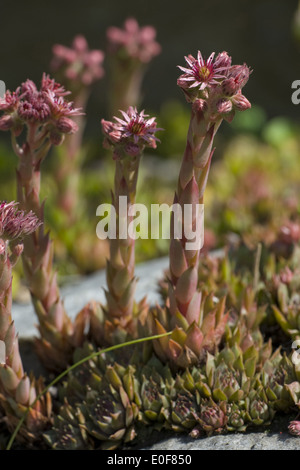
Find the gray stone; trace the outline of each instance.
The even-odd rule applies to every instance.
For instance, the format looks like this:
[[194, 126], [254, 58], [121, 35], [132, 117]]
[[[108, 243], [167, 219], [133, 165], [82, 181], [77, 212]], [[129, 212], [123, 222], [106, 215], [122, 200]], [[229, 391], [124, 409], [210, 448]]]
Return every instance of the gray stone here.
[[[102, 270], [89, 276], [77, 279], [61, 288], [61, 294], [68, 314], [73, 320], [77, 314], [89, 301], [93, 300], [105, 303], [104, 289], [106, 284], [105, 271]], [[141, 300], [146, 294], [149, 302], [153, 305], [160, 300], [157, 288], [157, 281], [162, 278], [163, 271], [168, 268], [168, 257], [157, 259], [136, 266], [136, 275], [138, 279], [136, 295], [136, 299]], [[12, 309], [12, 314], [19, 336], [23, 338], [31, 338], [37, 334], [37, 330], [35, 326], [37, 322], [31, 303], [25, 304], [18, 304], [14, 303]]]
[[143, 450], [149, 450], [153, 451], [168, 450], [173, 451], [182, 450], [186, 451], [193, 450], [300, 450], [300, 439], [286, 433], [254, 432], [242, 434], [240, 433], [206, 437], [195, 440], [185, 435], [173, 437], [159, 442], [149, 447], [144, 447]]

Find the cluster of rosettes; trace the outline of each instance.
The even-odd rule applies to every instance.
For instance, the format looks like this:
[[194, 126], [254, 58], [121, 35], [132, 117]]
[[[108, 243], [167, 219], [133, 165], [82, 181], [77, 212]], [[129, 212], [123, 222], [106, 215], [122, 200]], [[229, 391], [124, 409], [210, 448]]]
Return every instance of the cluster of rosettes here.
[[78, 34], [73, 40], [71, 48], [69, 48], [59, 44], [54, 45], [52, 50], [53, 54], [53, 57], [51, 65], [53, 71], [56, 72], [62, 73], [65, 79], [78, 82], [81, 85], [88, 86], [97, 80], [103, 77], [104, 74], [104, 70], [102, 66], [104, 58], [104, 53], [100, 50], [90, 50], [87, 42], [84, 36]]
[[229, 121], [233, 119], [235, 110], [243, 111], [251, 107], [250, 103], [241, 91], [247, 82], [251, 71], [249, 67], [245, 64], [241, 65], [232, 65], [232, 58], [225, 52], [219, 53], [215, 59], [215, 53], [211, 54], [208, 59], [204, 59], [200, 51], [198, 51], [197, 59], [190, 55], [185, 58], [188, 67], [177, 66], [184, 72], [178, 79], [177, 83], [183, 91], [186, 97], [187, 101], [194, 103], [198, 110], [200, 109], [212, 119], [222, 117]]
[[104, 142], [103, 144], [105, 148], [113, 148], [114, 152], [114, 159], [120, 159], [124, 154], [135, 157], [141, 154], [145, 147], [156, 148], [156, 142], [160, 140], [155, 135], [156, 132], [163, 129], [156, 127], [155, 117], [148, 119], [148, 115], [144, 114], [144, 111], [138, 112], [137, 109], [130, 106], [126, 112], [120, 111], [124, 119], [120, 119], [119, 117], [114, 117], [115, 121], [116, 122], [106, 121], [103, 118], [101, 122], [103, 132], [105, 136]]
[[21, 240], [26, 236], [34, 232], [41, 224], [41, 223], [32, 211], [26, 213], [23, 211], [17, 209], [18, 203], [13, 201], [8, 203], [4, 202], [0, 202], [0, 237], [1, 241], [0, 248], [0, 254], [3, 254], [5, 252], [6, 246], [4, 242], [11, 241], [16, 239]]
[[49, 130], [50, 141], [56, 146], [61, 143], [64, 134], [71, 134], [76, 132], [78, 127], [71, 117], [81, 114], [80, 110], [73, 107], [73, 103], [66, 100], [65, 96], [69, 94], [61, 85], [44, 73], [39, 91], [35, 84], [29, 79], [26, 81], [13, 92], [7, 91], [2, 99], [0, 97], [0, 110], [4, 113], [0, 119], [0, 130], [11, 130], [17, 137], [22, 131], [24, 125], [37, 127], [44, 126], [45, 136]]
[[161, 52], [161, 46], [155, 41], [156, 35], [156, 30], [151, 26], [140, 27], [134, 18], [128, 18], [124, 23], [124, 29], [113, 27], [108, 28], [107, 33], [108, 45], [108, 49], [111, 54], [118, 54], [124, 59], [128, 58], [135, 59], [143, 63], [148, 63], [150, 60]]

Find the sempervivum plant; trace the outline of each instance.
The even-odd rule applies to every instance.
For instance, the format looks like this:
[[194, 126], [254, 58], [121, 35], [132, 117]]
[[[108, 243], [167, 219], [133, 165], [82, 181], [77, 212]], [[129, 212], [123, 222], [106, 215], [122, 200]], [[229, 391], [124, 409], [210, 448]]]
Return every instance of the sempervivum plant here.
[[228, 318], [228, 314], [225, 310], [225, 298], [219, 300], [212, 295], [207, 296], [204, 292], [201, 295], [201, 302], [198, 308], [197, 316], [192, 320], [188, 317], [179, 314], [175, 316], [171, 315], [168, 307], [165, 308], [157, 307], [152, 310], [147, 326], [158, 334], [163, 334], [168, 331], [172, 331], [171, 335], [154, 341], [154, 349], [159, 358], [164, 362], [170, 363], [173, 369], [181, 368], [184, 369], [191, 365], [201, 363], [205, 358], [207, 352], [215, 353], [222, 338]]
[[130, 106], [139, 106], [141, 98], [141, 83], [147, 66], [151, 60], [161, 52], [161, 47], [156, 40], [156, 29], [152, 26], [146, 26], [140, 27], [137, 21], [133, 18], [128, 18], [124, 23], [124, 28], [111, 27], [107, 28], [108, 56], [110, 62], [111, 78], [110, 82], [111, 86], [110, 95], [110, 110], [113, 115], [118, 109], [126, 109]]
[[[41, 166], [52, 145], [61, 145], [66, 135], [75, 133], [78, 127], [72, 118], [81, 113], [79, 109], [74, 108], [72, 102], [68, 102], [65, 97], [68, 93], [63, 87], [44, 73], [39, 90], [30, 79], [25, 82], [13, 92], [7, 91], [4, 97], [0, 99], [0, 109], [3, 113], [0, 119], [0, 130], [11, 130], [12, 146], [19, 160], [17, 172], [17, 189], [20, 208], [32, 212], [43, 222], [44, 218], [44, 205], [40, 200]], [[39, 330], [42, 337], [37, 340], [38, 349], [41, 357], [49, 368], [61, 370], [69, 361], [73, 346], [73, 326], [65, 311], [57, 283], [57, 276], [52, 264], [53, 258], [53, 246], [42, 224], [29, 236], [24, 241], [24, 248], [22, 256], [25, 275], [39, 322]], [[20, 145], [16, 140], [22, 134], [23, 128], [26, 132], [25, 140]]]
[[[231, 59], [225, 51], [221, 53], [215, 58], [214, 52], [206, 61], [199, 50], [197, 59], [190, 55], [186, 57], [187, 67], [178, 67], [184, 72], [179, 78], [177, 82], [184, 93], [188, 102], [192, 104], [191, 118], [187, 138], [187, 142], [180, 170], [177, 189], [173, 202], [181, 207], [181, 237], [173, 225], [171, 229], [169, 294], [169, 306], [167, 310], [167, 315], [172, 317], [177, 327], [181, 328], [184, 322], [193, 333], [188, 342], [188, 346], [194, 356], [199, 359], [203, 349], [201, 345], [203, 341], [201, 309], [202, 294], [199, 285], [199, 277], [198, 272], [201, 246], [202, 228], [197, 225], [203, 223], [203, 215], [199, 209], [204, 200], [204, 194], [209, 172], [212, 157], [214, 152], [213, 143], [214, 137], [223, 119], [231, 122], [237, 110], [245, 110], [250, 107], [250, 103], [242, 93], [242, 89], [247, 82], [250, 74], [250, 69], [245, 65], [231, 65]], [[217, 321], [212, 311], [209, 328], [210, 334], [216, 329], [215, 339], [215, 346], [219, 344], [225, 328], [226, 316], [220, 315]], [[178, 360], [182, 364], [181, 341], [165, 338], [163, 347], [170, 350], [174, 361]], [[155, 332], [163, 330], [156, 320]], [[176, 338], [182, 337], [182, 333], [176, 334]], [[170, 223], [174, 224], [175, 215]]]
[[300, 295], [299, 291], [300, 283], [300, 273], [297, 267], [292, 270], [286, 265], [278, 274], [273, 276], [271, 290], [275, 294], [273, 298], [275, 301], [272, 307], [276, 320], [285, 333], [293, 339], [300, 338]]
[[175, 380], [169, 367], [162, 364], [156, 357], [152, 356], [148, 362], [141, 368], [137, 367], [140, 390], [140, 403], [139, 422], [143, 425], [159, 431], [164, 428], [166, 421], [171, 414], [171, 402], [176, 394], [175, 385]]
[[136, 200], [136, 188], [141, 157], [146, 148], [156, 148], [156, 143], [158, 139], [155, 134], [158, 130], [154, 116], [150, 120], [144, 111], [138, 112], [136, 108], [129, 107], [127, 112], [122, 111], [122, 118], [116, 117], [114, 122], [102, 120], [102, 127], [105, 138], [104, 145], [112, 150], [115, 163], [115, 173], [113, 199], [113, 204], [115, 215], [115, 233], [109, 234], [110, 242], [110, 257], [107, 263], [106, 271], [108, 288], [106, 292], [107, 307], [103, 308], [104, 315], [95, 304], [92, 309], [91, 322], [91, 335], [102, 344], [115, 342], [117, 337], [123, 341], [129, 335], [136, 337], [138, 332], [137, 326], [138, 322], [144, 323], [147, 312], [147, 306], [144, 299], [137, 305], [134, 300], [136, 281], [134, 273], [135, 265], [135, 241], [134, 234], [130, 234], [127, 226], [133, 219], [132, 207]]
[[92, 449], [92, 439], [88, 437], [88, 436], [82, 425], [85, 421], [79, 408], [75, 408], [69, 405], [66, 399], [65, 402], [61, 408], [58, 415], [55, 415], [53, 425], [51, 429], [47, 431], [44, 435], [45, 442], [54, 450], [85, 450]]
[[[75, 116], [74, 120], [78, 126], [78, 131], [66, 137], [63, 145], [56, 148], [55, 157], [56, 163], [53, 167], [53, 174], [55, 178], [57, 190], [55, 197], [55, 206], [52, 213], [56, 218], [56, 226], [59, 238], [68, 237], [69, 241], [68, 251], [77, 266], [82, 270], [90, 270], [104, 268], [108, 245], [106, 241], [94, 243], [95, 234], [85, 230], [88, 223], [86, 219], [86, 210], [84, 199], [80, 193], [80, 186], [84, 161], [88, 153], [83, 143], [83, 136], [86, 120], [83, 114]], [[94, 84], [104, 76], [103, 62], [105, 54], [100, 50], [91, 50], [85, 37], [81, 35], [75, 35], [70, 48], [60, 44], [56, 44], [52, 47], [53, 57], [50, 66], [52, 71], [60, 82], [70, 91], [75, 108], [80, 108], [85, 112]]]
[[19, 440], [31, 443], [37, 439], [37, 435], [51, 423], [51, 398], [49, 394], [34, 402], [43, 388], [43, 378], [36, 380], [31, 374], [30, 378], [24, 371], [22, 360], [19, 351], [19, 341], [11, 315], [12, 301], [12, 268], [17, 262], [23, 250], [24, 239], [32, 234], [41, 224], [33, 212], [27, 213], [18, 209], [18, 204], [14, 202], [0, 202], [0, 347], [1, 351], [0, 364], [0, 407], [9, 430], [13, 431], [16, 425], [29, 406], [29, 412], [18, 436]]
[[[213, 152], [213, 139], [223, 119], [230, 122], [233, 118], [236, 110], [247, 110], [251, 105], [241, 92], [249, 77], [250, 71], [246, 65], [231, 66], [231, 59], [225, 51], [215, 58], [213, 53], [208, 60], [204, 60], [199, 50], [197, 59], [191, 56], [185, 57], [189, 68], [179, 67], [185, 72], [179, 78], [177, 83], [184, 93], [187, 99], [192, 105], [190, 124], [188, 131], [186, 147], [181, 166], [174, 202], [178, 203], [184, 210], [184, 204], [190, 204], [192, 211], [191, 224], [195, 232], [197, 208], [197, 204], [202, 204]], [[170, 248], [170, 287], [169, 292], [170, 298], [171, 312], [174, 316], [177, 311], [184, 316], [194, 317], [199, 309], [201, 295], [198, 291], [198, 268], [201, 245], [200, 233], [194, 233], [194, 238], [188, 241], [195, 242], [193, 247], [188, 246], [186, 238], [174, 238], [174, 230]], [[185, 219], [183, 210], [182, 224], [184, 233], [189, 221]], [[188, 285], [189, 289], [184, 288]]]

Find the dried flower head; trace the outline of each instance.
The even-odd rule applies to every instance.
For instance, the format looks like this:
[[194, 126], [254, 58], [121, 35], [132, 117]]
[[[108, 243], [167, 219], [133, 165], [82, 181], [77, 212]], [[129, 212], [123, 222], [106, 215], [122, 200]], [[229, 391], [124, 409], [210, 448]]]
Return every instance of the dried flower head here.
[[114, 54], [121, 53], [123, 58], [129, 58], [136, 59], [143, 63], [148, 63], [150, 60], [161, 52], [161, 47], [155, 39], [156, 37], [156, 31], [154, 27], [150, 26], [139, 27], [138, 22], [133, 18], [128, 18], [124, 23], [124, 28], [122, 29], [115, 27], [111, 27], [107, 29], [108, 48], [110, 53]]
[[4, 202], [0, 203], [0, 239], [11, 241], [15, 239], [22, 239], [26, 236], [34, 232], [41, 224], [41, 223], [36, 216], [32, 211], [26, 213], [23, 211], [17, 209], [18, 203], [13, 201], [8, 203]]
[[104, 58], [104, 53], [100, 50], [90, 50], [87, 41], [83, 35], [77, 35], [73, 40], [71, 48], [69, 48], [59, 44], [54, 45], [52, 50], [53, 54], [53, 59], [51, 65], [53, 71], [62, 73], [67, 80], [74, 81], [86, 86], [90, 85], [104, 75], [104, 71], [102, 66]]

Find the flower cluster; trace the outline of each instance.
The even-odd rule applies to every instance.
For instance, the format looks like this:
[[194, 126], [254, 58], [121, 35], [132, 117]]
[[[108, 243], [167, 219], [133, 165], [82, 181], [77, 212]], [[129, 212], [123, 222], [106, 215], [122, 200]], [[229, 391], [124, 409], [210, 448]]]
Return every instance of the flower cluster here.
[[61, 134], [71, 134], [77, 131], [77, 125], [70, 117], [81, 114], [80, 109], [73, 108], [73, 103], [66, 101], [65, 96], [69, 94], [63, 87], [48, 76], [45, 73], [42, 78], [40, 89], [38, 90], [35, 84], [29, 79], [26, 81], [13, 92], [7, 91], [2, 99], [0, 97], [0, 110], [4, 113], [0, 119], [0, 131], [12, 130], [16, 137], [21, 133], [24, 125], [45, 126], [45, 130], [50, 132], [50, 138], [53, 144], [61, 143]]
[[104, 53], [100, 50], [90, 50], [87, 41], [83, 35], [77, 35], [73, 40], [71, 48], [69, 48], [59, 44], [54, 45], [52, 50], [53, 52], [53, 59], [51, 65], [53, 71], [62, 73], [64, 77], [68, 80], [77, 82], [84, 86], [88, 86], [105, 75], [102, 65], [104, 58]]
[[107, 33], [107, 37], [109, 45], [109, 52], [112, 54], [118, 54], [125, 59], [126, 58], [130, 58], [135, 59], [143, 63], [147, 63], [151, 61], [152, 58], [158, 55], [161, 51], [161, 46], [155, 41], [156, 31], [154, 27], [150, 26], [139, 27], [137, 21], [133, 18], [128, 18], [124, 23], [124, 29], [113, 27], [108, 28]]
[[13, 201], [8, 203], [4, 202], [0, 202], [0, 239], [5, 240], [11, 241], [17, 239], [21, 239], [26, 236], [34, 232], [41, 224], [41, 223], [32, 211], [28, 213], [17, 209], [18, 203]]
[[134, 157], [142, 152], [145, 147], [156, 148], [156, 142], [160, 140], [155, 136], [155, 132], [163, 129], [156, 127], [155, 116], [147, 120], [148, 115], [144, 114], [144, 110], [139, 113], [136, 108], [130, 106], [126, 112], [120, 111], [124, 119], [120, 119], [119, 117], [114, 117], [115, 122], [105, 121], [103, 118], [101, 122], [103, 132], [105, 136], [104, 142], [104, 146], [114, 148], [114, 158], [119, 158], [123, 152]]
[[251, 107], [250, 103], [241, 91], [248, 80], [251, 70], [246, 64], [240, 65], [232, 65], [231, 57], [225, 52], [219, 53], [215, 59], [215, 53], [211, 54], [208, 59], [204, 59], [200, 51], [198, 51], [197, 59], [190, 55], [186, 56], [185, 59], [188, 67], [177, 66], [184, 72], [178, 79], [177, 83], [185, 94], [187, 101], [192, 102], [213, 120], [214, 118], [221, 117], [229, 121], [233, 119], [235, 110], [243, 111]]

